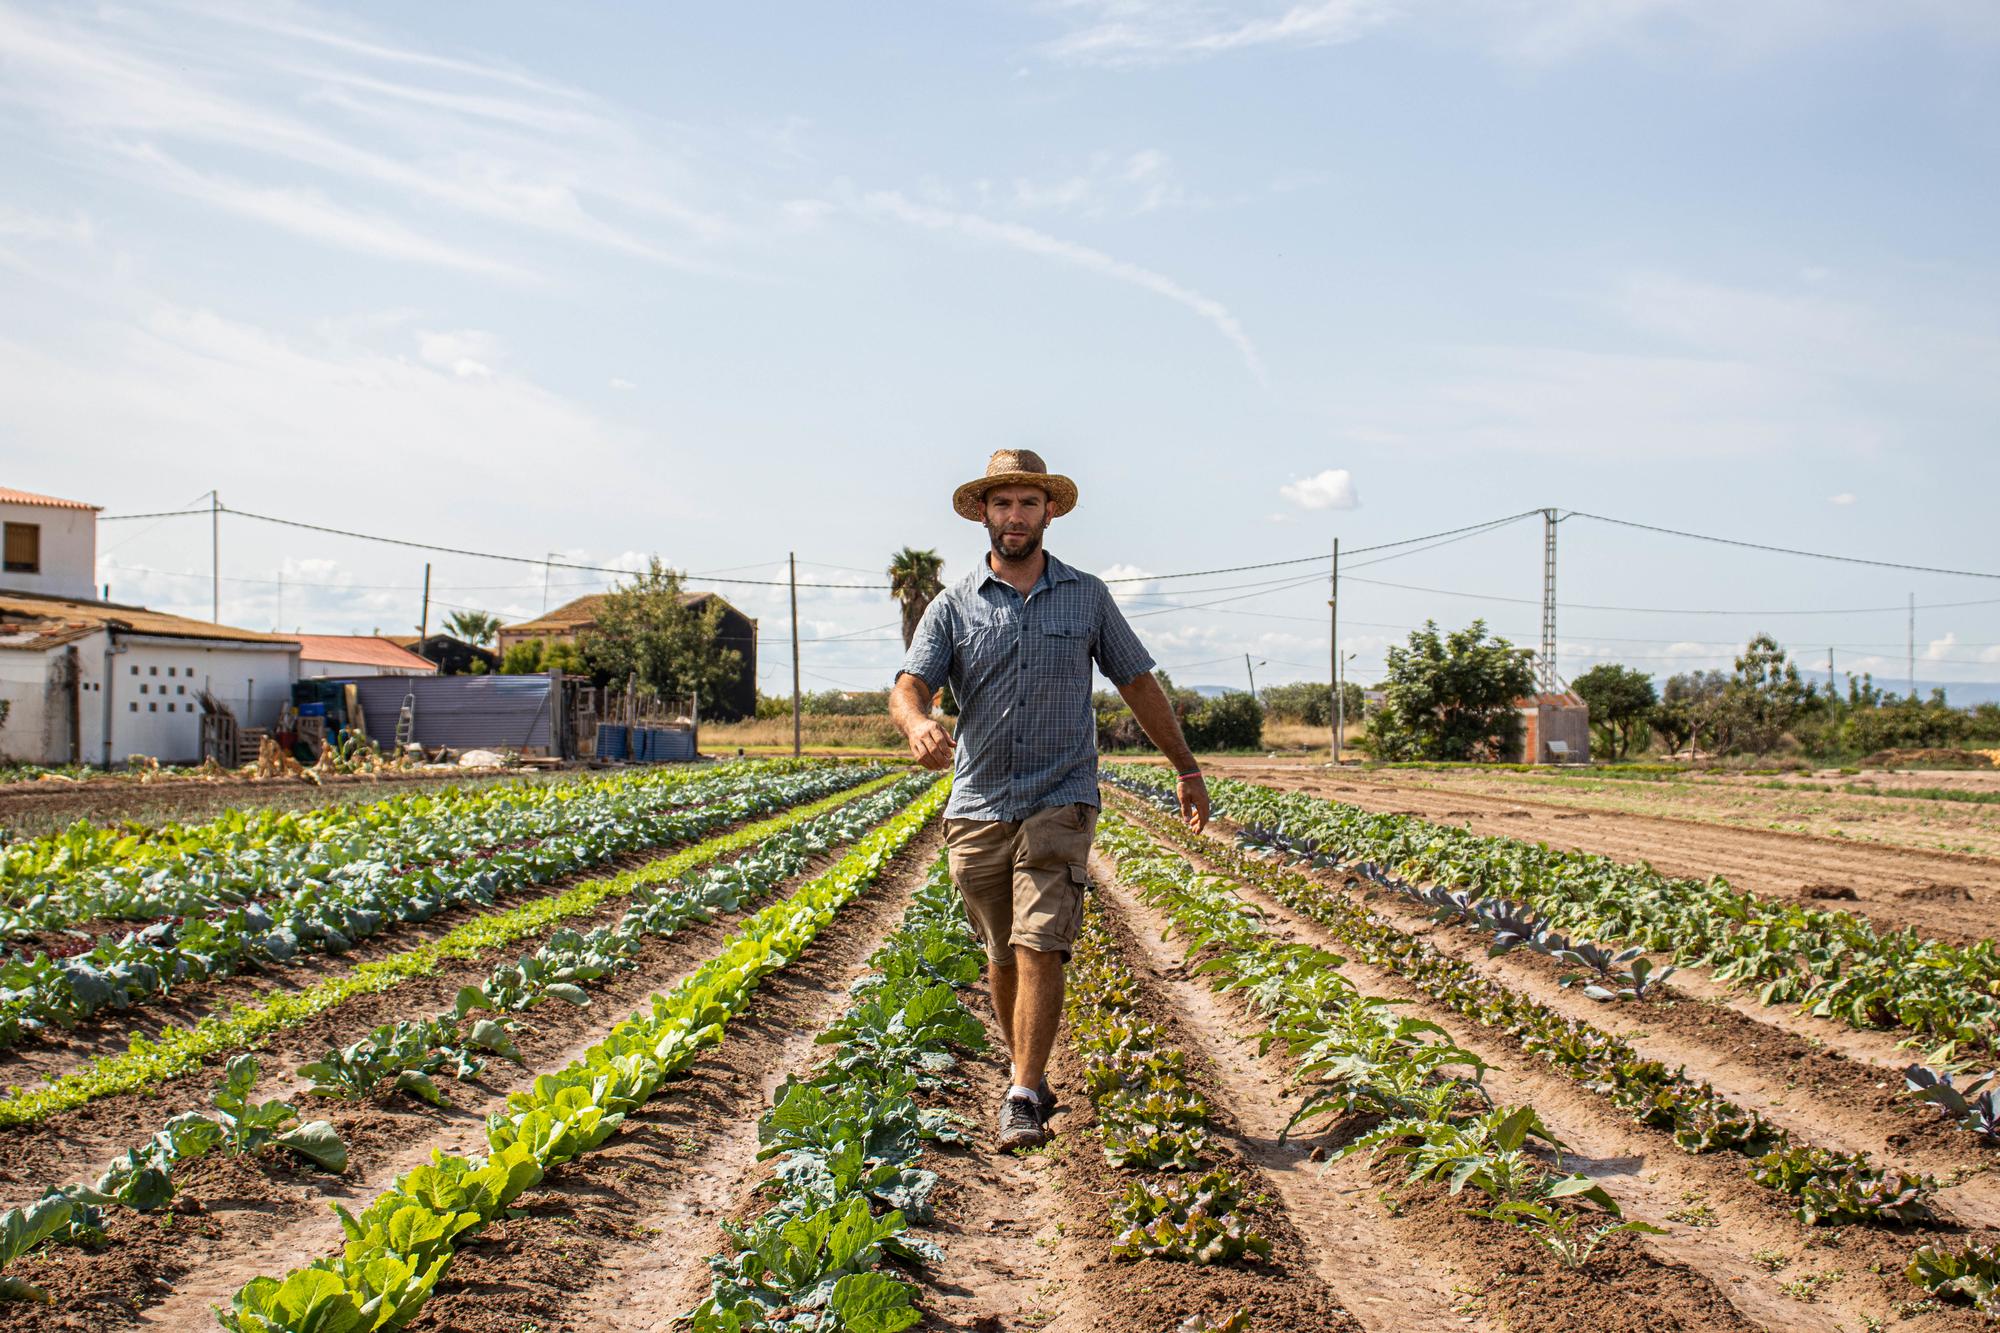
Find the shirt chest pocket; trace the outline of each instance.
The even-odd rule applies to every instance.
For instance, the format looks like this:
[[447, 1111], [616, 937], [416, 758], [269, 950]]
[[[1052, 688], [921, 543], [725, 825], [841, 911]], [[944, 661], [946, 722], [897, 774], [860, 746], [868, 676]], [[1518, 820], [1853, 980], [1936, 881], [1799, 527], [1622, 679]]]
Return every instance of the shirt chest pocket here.
[[1068, 683], [1086, 683], [1090, 667], [1089, 640], [1082, 627], [1070, 624], [1049, 624], [1024, 635], [1031, 658], [1028, 664], [1029, 670], [1043, 679]]

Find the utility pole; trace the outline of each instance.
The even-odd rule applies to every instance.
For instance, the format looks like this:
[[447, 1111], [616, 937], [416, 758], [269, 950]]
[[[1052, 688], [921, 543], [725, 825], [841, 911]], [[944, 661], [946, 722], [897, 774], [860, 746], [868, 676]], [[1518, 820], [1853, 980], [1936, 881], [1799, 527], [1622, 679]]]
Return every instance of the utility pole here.
[[1245, 652], [1246, 672], [1249, 679], [1249, 688], [1252, 698], [1256, 698], [1256, 690], [1254, 678], [1254, 668], [1251, 662], [1251, 654]]
[[212, 622], [219, 625], [219, 519], [220, 505], [218, 491], [211, 490], [212, 601]]
[[1828, 652], [1828, 685], [1829, 699], [1835, 695], [1835, 676], [1834, 649], [1829, 645]]
[[422, 606], [419, 628], [419, 647], [423, 639], [427, 637], [428, 623], [428, 609], [432, 563], [426, 561], [424, 569], [424, 576]]
[[556, 552], [546, 552], [545, 557], [545, 572], [543, 613], [546, 614], [548, 608], [550, 585], [551, 561]]
[[1333, 722], [1330, 751], [1332, 764], [1337, 767], [1341, 761], [1343, 721], [1340, 709], [1340, 660], [1337, 627], [1337, 608], [1339, 553], [1339, 537], [1333, 539], [1329, 598], [1330, 628], [1330, 679], [1332, 683], [1334, 708], [1332, 712]]
[[1908, 674], [1909, 694], [1912, 701], [1916, 699], [1914, 660], [1915, 628], [1915, 595], [1913, 591], [1909, 595], [1908, 625], [1907, 630]]
[[800, 757], [802, 751], [801, 728], [800, 656], [795, 552], [788, 554], [790, 596], [793, 682], [792, 701], [792, 715], [794, 735], [794, 758]]
[[1544, 555], [1541, 658], [1539, 680], [1541, 691], [1552, 694], [1557, 688], [1556, 654], [1557, 650], [1556, 611], [1557, 512], [1553, 507], [1543, 510], [1545, 525], [1545, 546]]
[[277, 585], [277, 615], [273, 627], [274, 632], [282, 633], [284, 590], [283, 570], [281, 566], [278, 572]]

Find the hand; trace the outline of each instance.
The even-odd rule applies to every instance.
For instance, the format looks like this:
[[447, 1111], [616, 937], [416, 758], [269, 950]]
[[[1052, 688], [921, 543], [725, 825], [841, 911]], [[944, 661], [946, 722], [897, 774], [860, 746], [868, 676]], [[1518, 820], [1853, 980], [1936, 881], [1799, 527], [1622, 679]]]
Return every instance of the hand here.
[[922, 767], [936, 772], [951, 767], [955, 756], [955, 744], [950, 734], [935, 721], [925, 720], [912, 730], [909, 736], [909, 745], [912, 756]]
[[1203, 776], [1199, 772], [1177, 777], [1177, 796], [1181, 815], [1195, 833], [1203, 832], [1210, 813], [1209, 797]]

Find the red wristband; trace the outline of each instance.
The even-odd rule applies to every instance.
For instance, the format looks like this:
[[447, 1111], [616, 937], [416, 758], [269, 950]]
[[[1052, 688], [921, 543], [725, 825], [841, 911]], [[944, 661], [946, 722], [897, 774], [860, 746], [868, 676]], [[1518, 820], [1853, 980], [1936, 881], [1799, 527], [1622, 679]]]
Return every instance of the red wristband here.
[[1198, 770], [1193, 772], [1177, 774], [1177, 780], [1185, 780], [1197, 778], [1202, 778], [1203, 774]]

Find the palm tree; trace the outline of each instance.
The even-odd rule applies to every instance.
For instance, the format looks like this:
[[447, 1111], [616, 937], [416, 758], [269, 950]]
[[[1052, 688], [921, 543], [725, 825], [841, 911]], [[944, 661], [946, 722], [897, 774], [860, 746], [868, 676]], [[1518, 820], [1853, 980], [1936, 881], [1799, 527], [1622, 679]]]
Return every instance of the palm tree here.
[[446, 626], [452, 634], [470, 644], [482, 645], [494, 637], [501, 625], [499, 617], [480, 610], [461, 610], [453, 613], [446, 621]]
[[902, 636], [907, 651], [926, 608], [942, 590], [941, 574], [944, 561], [935, 551], [906, 547], [892, 555], [887, 571], [891, 584], [892, 596], [901, 604]]

